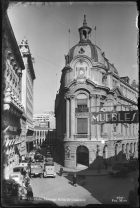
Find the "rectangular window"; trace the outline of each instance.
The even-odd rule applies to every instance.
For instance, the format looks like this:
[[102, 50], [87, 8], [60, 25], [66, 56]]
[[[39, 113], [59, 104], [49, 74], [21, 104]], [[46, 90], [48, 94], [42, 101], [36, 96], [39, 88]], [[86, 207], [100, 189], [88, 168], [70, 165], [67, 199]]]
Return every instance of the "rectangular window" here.
[[86, 118], [77, 118], [77, 133], [80, 134], [87, 134], [88, 132], [88, 119]]

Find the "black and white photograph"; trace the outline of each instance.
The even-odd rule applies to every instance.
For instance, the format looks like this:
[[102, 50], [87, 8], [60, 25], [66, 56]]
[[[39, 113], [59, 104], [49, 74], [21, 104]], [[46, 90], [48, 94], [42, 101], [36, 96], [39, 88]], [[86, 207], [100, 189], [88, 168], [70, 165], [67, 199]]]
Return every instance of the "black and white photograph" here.
[[109, 206], [118, 206], [139, 207], [138, 183], [139, 173], [139, 110], [138, 106], [139, 98], [139, 71], [138, 66], [139, 62], [138, 53], [139, 40], [138, 19], [139, 13], [137, 3], [133, 1], [108, 1], [60, 2], [14, 1], [2, 0], [2, 37], [1, 100], [1, 199], [2, 207], [72, 207], [76, 206], [80, 207]]

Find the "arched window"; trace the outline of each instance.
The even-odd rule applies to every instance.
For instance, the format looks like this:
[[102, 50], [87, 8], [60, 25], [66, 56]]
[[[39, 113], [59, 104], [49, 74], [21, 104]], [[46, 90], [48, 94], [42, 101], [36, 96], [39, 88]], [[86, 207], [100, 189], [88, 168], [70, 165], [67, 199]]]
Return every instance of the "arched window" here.
[[86, 109], [88, 106], [88, 100], [87, 96], [83, 93], [82, 93], [78, 95], [77, 98], [77, 108], [83, 110], [81, 109]]

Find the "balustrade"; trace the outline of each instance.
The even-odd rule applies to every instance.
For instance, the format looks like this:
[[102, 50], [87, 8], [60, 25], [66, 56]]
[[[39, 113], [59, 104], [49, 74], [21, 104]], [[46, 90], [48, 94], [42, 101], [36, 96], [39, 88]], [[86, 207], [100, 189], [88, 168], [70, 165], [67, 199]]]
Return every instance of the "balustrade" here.
[[89, 112], [89, 108], [87, 107], [83, 107], [85, 108], [76, 108], [75, 111], [76, 113], [83, 112]]

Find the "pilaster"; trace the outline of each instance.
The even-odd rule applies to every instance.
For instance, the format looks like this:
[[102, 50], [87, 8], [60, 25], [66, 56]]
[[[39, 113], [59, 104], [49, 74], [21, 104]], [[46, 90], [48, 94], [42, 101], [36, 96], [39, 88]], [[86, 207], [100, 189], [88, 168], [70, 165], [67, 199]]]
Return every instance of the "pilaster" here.
[[[100, 108], [99, 105], [100, 107], [100, 100], [101, 96], [100, 95], [96, 95], [96, 112], [99, 112]], [[98, 140], [100, 137], [100, 124], [96, 124], [96, 136]]]
[[70, 96], [71, 108], [71, 138], [74, 138], [75, 132], [75, 96], [73, 95]]
[[[91, 94], [90, 97], [90, 113], [92, 113], [96, 111], [96, 106], [95, 108], [96, 104], [96, 95]], [[90, 123], [91, 121], [90, 126], [91, 130], [90, 128], [91, 134], [91, 138], [95, 138], [96, 136], [96, 124], [94, 124], [93, 125], [92, 120], [90, 115]]]
[[70, 108], [69, 110], [70, 106], [70, 103], [68, 102], [70, 102], [68, 98], [66, 98], [66, 137], [69, 138], [70, 137], [69, 130], [69, 119], [70, 117], [69, 112]]

